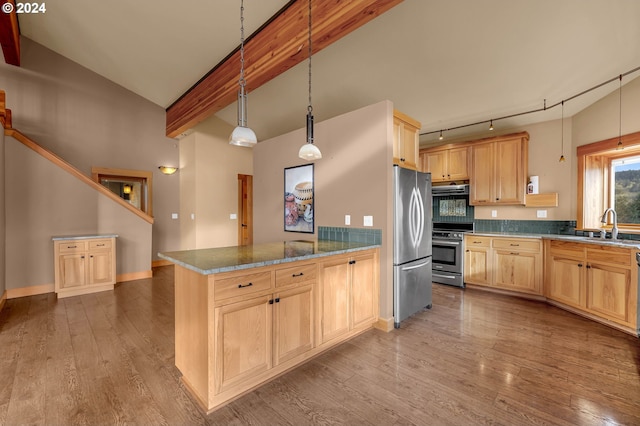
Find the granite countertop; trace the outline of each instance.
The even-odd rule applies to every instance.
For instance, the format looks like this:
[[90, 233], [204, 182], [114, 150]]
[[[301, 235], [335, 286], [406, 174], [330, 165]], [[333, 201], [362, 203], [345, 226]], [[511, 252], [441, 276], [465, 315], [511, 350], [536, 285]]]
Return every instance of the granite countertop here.
[[310, 240], [298, 240], [293, 241], [269, 243], [245, 246], [237, 246], [189, 250], [158, 253], [159, 257], [204, 275], [247, 269], [263, 266], [271, 265], [346, 253], [380, 247], [380, 245], [366, 243], [325, 240], [314, 241]]
[[112, 238], [116, 238], [119, 236], [116, 234], [87, 234], [86, 235], [82, 235], [60, 236], [56, 236], [52, 237], [52, 241], [69, 240], [78, 240], [91, 239]]
[[602, 239], [598, 237], [591, 237], [567, 235], [553, 234], [518, 233], [498, 232], [483, 232], [474, 231], [474, 235], [497, 237], [522, 238], [534, 238], [567, 241], [572, 241], [592, 244], [614, 246], [640, 249], [640, 240], [620, 240]]

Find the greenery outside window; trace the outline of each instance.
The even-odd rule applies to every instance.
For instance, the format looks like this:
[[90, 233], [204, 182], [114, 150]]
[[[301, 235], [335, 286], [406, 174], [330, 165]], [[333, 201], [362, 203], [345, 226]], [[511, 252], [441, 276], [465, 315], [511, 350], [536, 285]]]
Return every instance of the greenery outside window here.
[[[617, 212], [618, 226], [621, 232], [630, 233], [640, 233], [640, 132], [622, 136], [622, 149], [618, 149], [619, 137], [577, 147], [578, 172], [577, 229], [597, 229], [602, 227], [600, 220], [605, 210], [611, 206]], [[611, 225], [612, 215], [607, 215], [608, 222], [605, 227], [610, 229]]]

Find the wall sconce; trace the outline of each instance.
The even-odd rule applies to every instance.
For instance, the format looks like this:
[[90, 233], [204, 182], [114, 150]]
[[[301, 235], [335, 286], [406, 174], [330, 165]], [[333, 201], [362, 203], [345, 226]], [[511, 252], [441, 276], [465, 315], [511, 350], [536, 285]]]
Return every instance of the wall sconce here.
[[161, 172], [162, 173], [166, 175], [171, 175], [175, 173], [178, 169], [176, 167], [168, 166], [160, 166], [158, 167]]

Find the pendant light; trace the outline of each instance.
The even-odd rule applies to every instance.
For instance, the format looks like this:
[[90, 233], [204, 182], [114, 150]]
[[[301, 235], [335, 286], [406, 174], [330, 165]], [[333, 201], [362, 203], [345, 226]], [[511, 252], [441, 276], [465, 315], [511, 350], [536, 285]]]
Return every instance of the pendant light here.
[[622, 112], [621, 111], [622, 107], [621, 90], [622, 74], [620, 74], [619, 79], [619, 139], [617, 145], [617, 150], [621, 150], [623, 149], [623, 145], [621, 137], [621, 116]]
[[564, 145], [563, 141], [564, 137], [564, 131], [563, 127], [564, 121], [564, 100], [562, 100], [561, 107], [561, 155], [559, 159], [559, 162], [565, 162], [564, 151]]
[[237, 146], [252, 147], [257, 144], [257, 138], [254, 132], [247, 125], [246, 93], [245, 89], [246, 81], [244, 75], [244, 16], [243, 18], [244, 11], [243, 0], [241, 0], [240, 16], [241, 28], [240, 61], [240, 71], [239, 84], [240, 88], [238, 92], [238, 117], [237, 126], [233, 131], [229, 139], [229, 143]]
[[312, 25], [311, 4], [311, 0], [309, 0], [309, 15], [308, 52], [309, 58], [308, 62], [309, 74], [309, 83], [308, 87], [309, 97], [309, 102], [307, 110], [306, 122], [307, 138], [307, 142], [299, 149], [299, 157], [305, 160], [309, 161], [321, 159], [322, 155], [318, 147], [314, 145], [314, 139], [313, 130], [314, 122], [311, 95], [311, 89], [312, 73], [311, 68], [312, 46]]

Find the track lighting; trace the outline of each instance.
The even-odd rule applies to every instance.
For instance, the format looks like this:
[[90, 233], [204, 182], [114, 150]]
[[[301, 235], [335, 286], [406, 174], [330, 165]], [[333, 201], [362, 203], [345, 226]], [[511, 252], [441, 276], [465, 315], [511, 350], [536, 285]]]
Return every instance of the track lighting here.
[[561, 104], [562, 105], [561, 114], [561, 155], [559, 159], [559, 162], [565, 162], [564, 151], [564, 131], [563, 127], [564, 123], [564, 99]]
[[440, 131], [439, 140], [443, 140], [444, 137], [443, 136], [442, 130]]
[[490, 123], [489, 130], [492, 131], [494, 130], [493, 124], [493, 120], [491, 120]]

